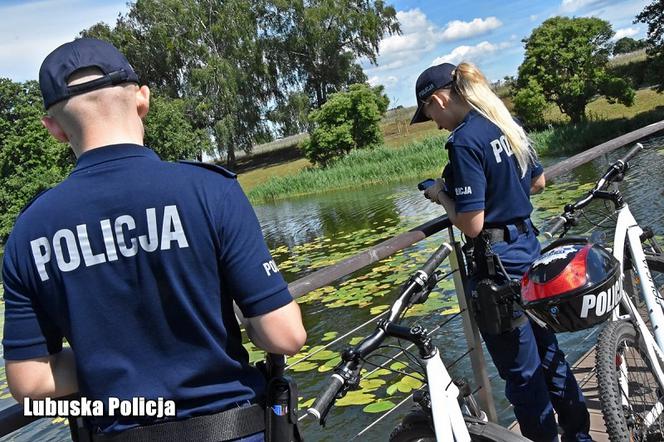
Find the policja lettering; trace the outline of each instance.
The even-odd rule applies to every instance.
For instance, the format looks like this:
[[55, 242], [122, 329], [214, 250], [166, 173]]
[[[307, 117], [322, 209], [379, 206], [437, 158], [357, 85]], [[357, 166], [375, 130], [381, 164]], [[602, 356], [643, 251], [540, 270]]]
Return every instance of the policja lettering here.
[[[161, 237], [158, 236], [157, 212], [155, 208], [146, 209], [147, 234], [128, 238], [124, 236], [136, 228], [136, 222], [131, 215], [120, 215], [112, 224], [110, 219], [103, 219], [98, 223], [104, 239], [103, 252], [100, 245], [93, 250], [88, 234], [88, 225], [82, 224], [76, 226], [76, 233], [69, 229], [60, 229], [54, 235], [50, 242], [47, 237], [41, 237], [30, 241], [31, 248], [36, 268], [42, 281], [47, 281], [49, 276], [45, 265], [51, 261], [53, 253], [58, 267], [63, 272], [68, 272], [77, 269], [82, 263], [87, 267], [118, 260], [118, 252], [125, 257], [133, 257], [138, 253], [139, 245], [145, 252], [153, 252], [157, 250], [169, 250], [174, 240], [179, 248], [185, 248], [189, 246], [176, 205], [164, 206], [161, 227]], [[79, 255], [79, 246], [81, 251]]]

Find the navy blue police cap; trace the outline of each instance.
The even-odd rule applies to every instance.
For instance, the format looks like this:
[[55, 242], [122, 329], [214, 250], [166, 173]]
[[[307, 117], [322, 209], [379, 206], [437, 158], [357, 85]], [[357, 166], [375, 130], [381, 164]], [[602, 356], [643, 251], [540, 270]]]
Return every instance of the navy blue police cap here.
[[410, 124], [431, 120], [423, 112], [424, 102], [437, 90], [451, 86], [454, 80], [453, 76], [456, 66], [449, 63], [441, 63], [443, 64], [429, 67], [421, 73], [416, 82], [415, 90], [418, 107], [412, 119]]
[[[42, 63], [39, 73], [39, 82], [45, 109], [60, 101], [67, 99], [73, 96], [111, 85], [116, 85], [127, 82], [139, 83], [139, 78], [130, 64], [121, 52], [108, 42], [89, 38], [81, 38], [61, 45], [49, 54]], [[68, 86], [68, 81], [72, 74], [79, 70], [92, 67], [97, 68], [103, 73], [102, 77], [84, 83]]]

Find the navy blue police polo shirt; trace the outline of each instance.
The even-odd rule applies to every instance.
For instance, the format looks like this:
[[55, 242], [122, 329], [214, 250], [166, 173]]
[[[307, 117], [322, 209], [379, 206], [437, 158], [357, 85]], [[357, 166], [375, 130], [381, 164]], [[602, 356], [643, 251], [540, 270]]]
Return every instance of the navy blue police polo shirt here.
[[443, 172], [449, 196], [455, 201], [455, 210], [459, 213], [484, 210], [485, 227], [505, 225], [528, 218], [533, 208], [530, 202], [530, 194], [531, 180], [544, 172], [540, 163], [531, 164], [523, 177], [517, 160], [505, 136], [497, 126], [472, 109], [450, 135], [446, 144], [448, 151], [449, 162]]
[[[123, 144], [97, 148], [81, 155], [73, 172], [62, 183], [38, 197], [19, 217], [5, 248], [3, 274], [5, 290], [4, 359], [21, 361], [60, 352], [64, 337], [70, 343], [76, 358], [80, 395], [107, 403], [110, 396], [124, 400], [136, 397], [174, 399], [179, 418], [212, 413], [258, 397], [264, 392], [264, 379], [258, 370], [250, 366], [232, 306], [234, 299], [246, 317], [262, 315], [292, 302], [292, 298], [266, 246], [255, 213], [234, 177], [189, 164], [163, 162], [147, 147]], [[140, 419], [94, 418], [92, 426], [108, 433], [135, 425]]]

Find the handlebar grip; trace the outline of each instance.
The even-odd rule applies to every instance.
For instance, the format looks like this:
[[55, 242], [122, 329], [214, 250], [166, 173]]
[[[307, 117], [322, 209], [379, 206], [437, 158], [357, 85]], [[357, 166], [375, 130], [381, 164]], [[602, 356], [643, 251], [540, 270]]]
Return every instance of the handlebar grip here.
[[339, 375], [335, 373], [330, 377], [326, 386], [322, 394], [319, 395], [311, 407], [306, 411], [310, 414], [316, 417], [321, 425], [323, 424], [327, 415], [333, 404], [337, 394], [344, 384], [344, 379]]
[[627, 164], [627, 162], [631, 160], [634, 156], [642, 150], [644, 149], [644, 147], [641, 143], [637, 143], [624, 157], [617, 161], [623, 162], [621, 163], [626, 164]]
[[428, 279], [434, 272], [440, 265], [450, 254], [453, 250], [452, 246], [448, 243], [443, 243], [430, 257], [426, 262], [420, 271], [426, 273]]
[[557, 220], [553, 225], [548, 228], [548, 230], [543, 233], [544, 236], [548, 238], [553, 238], [554, 234], [559, 230], [566, 224], [567, 220], [564, 216], [559, 216]]

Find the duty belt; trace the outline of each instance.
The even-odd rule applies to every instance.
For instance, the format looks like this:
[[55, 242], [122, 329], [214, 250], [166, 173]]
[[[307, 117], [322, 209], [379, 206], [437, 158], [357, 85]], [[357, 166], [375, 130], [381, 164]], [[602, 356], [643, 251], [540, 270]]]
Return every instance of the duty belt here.
[[514, 222], [500, 227], [486, 227], [481, 231], [491, 243], [494, 243], [504, 241], [510, 242], [515, 240], [518, 235], [529, 231], [532, 222], [528, 219], [527, 220]]
[[241, 438], [265, 430], [264, 408], [259, 405], [255, 404], [250, 406], [234, 408], [216, 414], [199, 416], [181, 420], [171, 421], [128, 429], [120, 433], [113, 435], [96, 434], [92, 435], [92, 442], [179, 442], [189, 440], [195, 440], [201, 442], [213, 442], [224, 441]]

